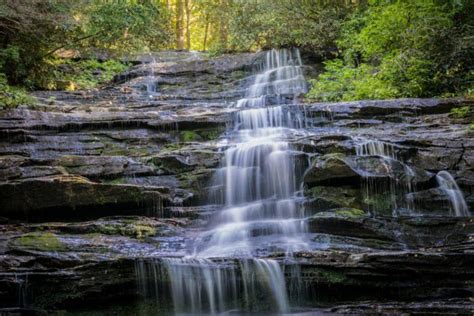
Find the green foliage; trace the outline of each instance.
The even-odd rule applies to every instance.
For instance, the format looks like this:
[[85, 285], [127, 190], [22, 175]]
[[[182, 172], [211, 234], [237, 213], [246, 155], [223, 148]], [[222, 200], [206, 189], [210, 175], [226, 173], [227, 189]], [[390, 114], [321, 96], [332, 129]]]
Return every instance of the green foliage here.
[[80, 18], [82, 21], [80, 28], [76, 31], [80, 46], [83, 51], [93, 51], [99, 49], [104, 50], [109, 53], [113, 52], [118, 53], [142, 50], [146, 48], [157, 49], [163, 47], [168, 41], [171, 35], [168, 27], [168, 13], [165, 8], [160, 2], [150, 1], [101, 1], [95, 0], [91, 5], [86, 7], [80, 14]]
[[68, 61], [66, 65], [70, 67], [71, 71], [70, 73], [65, 75], [65, 80], [68, 80], [74, 83], [79, 89], [87, 89], [96, 87], [98, 84], [110, 81], [115, 75], [124, 71], [127, 69], [128, 65], [116, 60], [108, 60], [103, 62], [93, 59], [89, 60], [84, 60], [77, 62]]
[[44, 69], [39, 70], [31, 75], [28, 79], [30, 86], [37, 87], [49, 90], [65, 90], [88, 89], [94, 88], [103, 83], [110, 81], [115, 75], [124, 71], [128, 68], [128, 64], [122, 62], [118, 60], [110, 59], [104, 62], [94, 59], [87, 59], [76, 61], [69, 59], [64, 59], [56, 58], [44, 64]]
[[310, 99], [322, 101], [345, 101], [363, 99], [382, 99], [395, 97], [397, 93], [396, 89], [390, 86], [377, 71], [375, 67], [365, 64], [358, 67], [350, 67], [345, 65], [342, 60], [338, 59], [325, 62], [325, 72], [317, 79], [309, 80], [313, 87], [306, 96]]
[[462, 106], [464, 107], [459, 107], [451, 109], [451, 114], [456, 118], [463, 118], [467, 116], [470, 111], [470, 106]]
[[[113, 56], [150, 49], [158, 49], [167, 45], [170, 38], [167, 8], [159, 1], [136, 1], [132, 0], [122, 1], [53, 1], [31, 0], [6, 0], [0, 2], [0, 73], [6, 74], [9, 84], [24, 84], [34, 88], [41, 77], [54, 77], [55, 67], [57, 63], [57, 54], [72, 56], [90, 57], [95, 58], [99, 55]], [[84, 78], [83, 85], [90, 85], [89, 78]]]
[[36, 102], [34, 98], [27, 93], [24, 89], [18, 88], [8, 85], [6, 77], [4, 74], [0, 74], [0, 109], [14, 108], [20, 105], [34, 105]]
[[[157, 50], [171, 47], [178, 37], [182, 49], [184, 39], [187, 48], [208, 50], [211, 56], [230, 51], [247, 51], [279, 47], [297, 46], [325, 61], [325, 71], [317, 80], [312, 80], [313, 88], [307, 96], [312, 99], [329, 101], [402, 97], [452, 96], [462, 94], [471, 98], [474, 90], [474, 18], [474, 1], [470, 0], [354, 0], [350, 1], [304, 0], [193, 0], [146, 1], [130, 0], [119, 1], [5, 0], [0, 2], [0, 73], [5, 74], [9, 87], [21, 85], [31, 88], [64, 89], [93, 88], [123, 69], [123, 65], [115, 61], [100, 63], [94, 59], [113, 58], [139, 51]], [[8, 87], [8, 104], [21, 104], [21, 92]], [[60, 57], [82, 58], [80, 62], [66, 62]]]
[[318, 55], [325, 56], [335, 50], [335, 42], [339, 35], [343, 19], [355, 8], [355, 4], [342, 1], [336, 1], [282, 0], [278, 1], [268, 0], [259, 1], [251, 0], [249, 1], [236, 1], [231, 8], [232, 12], [229, 21], [229, 46], [231, 50], [249, 50], [263, 48], [297, 46], [311, 50]]
[[471, 46], [474, 27], [473, 21], [465, 15], [474, 7], [469, 1], [459, 1], [445, 2], [416, 0], [418, 1], [396, 1], [389, 3], [374, 0], [367, 10], [359, 10], [347, 21], [343, 23], [340, 37], [337, 41], [340, 52], [339, 60], [325, 62], [325, 72], [312, 82], [313, 87], [308, 95], [310, 99], [329, 101], [388, 98], [397, 97], [424, 97], [440, 95], [458, 94], [472, 87], [473, 77], [472, 64], [474, 60]]

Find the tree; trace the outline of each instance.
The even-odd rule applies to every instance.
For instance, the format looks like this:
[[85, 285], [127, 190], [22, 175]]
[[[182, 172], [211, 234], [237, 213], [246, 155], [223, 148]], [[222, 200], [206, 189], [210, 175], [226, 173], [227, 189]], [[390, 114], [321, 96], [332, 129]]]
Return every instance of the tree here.
[[11, 84], [25, 83], [33, 75], [40, 77], [45, 76], [57, 52], [67, 50], [73, 50], [82, 57], [93, 56], [99, 53], [118, 55], [135, 51], [147, 49], [156, 49], [164, 47], [168, 44], [170, 36], [168, 25], [169, 16], [165, 6], [161, 2], [128, 0], [129, 1], [103, 1], [95, 0], [91, 1], [81, 0], [77, 1], [55, 0], [48, 1], [34, 0], [5, 0], [0, 3], [0, 73], [5, 73]]
[[472, 88], [473, 78], [473, 43], [472, 39], [474, 27], [472, 17], [468, 18], [473, 8], [472, 1], [393, 1], [389, 3], [382, 1], [372, 1], [369, 6], [358, 11], [343, 24], [340, 38], [336, 41], [341, 59], [326, 61], [326, 72], [313, 82], [313, 88], [308, 95], [313, 98], [330, 101], [395, 97], [427, 97], [457, 93]]
[[177, 0], [176, 3], [176, 47], [179, 51], [180, 50], [184, 49], [184, 0]]

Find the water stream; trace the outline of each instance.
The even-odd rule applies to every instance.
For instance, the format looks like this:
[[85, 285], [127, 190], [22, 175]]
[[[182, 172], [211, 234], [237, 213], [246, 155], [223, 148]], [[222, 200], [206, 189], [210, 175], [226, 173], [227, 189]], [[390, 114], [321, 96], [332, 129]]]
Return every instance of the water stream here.
[[[264, 53], [251, 86], [247, 88], [245, 96], [233, 105], [238, 109], [234, 114], [233, 126], [223, 141], [225, 150], [221, 164], [214, 175], [209, 196], [209, 203], [220, 206], [207, 227], [197, 234], [187, 248], [187, 255], [179, 258], [168, 258], [136, 263], [138, 286], [143, 295], [159, 300], [160, 289], [156, 286], [160, 279], [170, 287], [163, 292], [170, 293], [175, 313], [184, 314], [255, 313], [266, 312], [283, 314], [293, 312], [289, 297], [302, 297], [303, 288], [299, 282], [299, 268], [292, 260], [293, 252], [311, 249], [306, 226], [306, 217], [302, 192], [302, 176], [308, 165], [308, 156], [293, 147], [292, 140], [305, 135], [308, 124], [304, 111], [299, 107], [290, 105], [306, 88], [299, 51], [282, 49]], [[401, 209], [411, 211], [406, 196], [413, 191], [412, 181], [416, 174], [398, 155], [399, 148], [392, 144], [374, 140], [358, 139], [354, 168], [360, 167], [366, 200], [389, 199], [387, 207], [396, 217]], [[440, 171], [437, 177], [439, 188], [450, 198], [454, 214], [460, 216], [468, 211], [459, 189], [449, 174]], [[291, 276], [290, 285], [285, 282], [285, 270], [287, 274]], [[377, 203], [372, 211], [381, 208]], [[279, 259], [269, 257], [276, 254]]]
[[146, 78], [145, 84], [146, 88], [146, 92], [149, 98], [152, 98], [153, 96], [157, 91], [156, 83], [157, 77], [156, 79], [154, 68], [156, 65], [156, 61], [155, 57], [151, 54], [150, 55], [151, 60], [150, 63], [150, 67], [149, 74]]
[[[236, 102], [235, 106], [240, 109], [234, 116], [234, 127], [226, 139], [227, 145], [221, 166], [214, 175], [210, 202], [220, 204], [222, 208], [217, 214], [207, 230], [203, 231], [190, 246], [190, 254], [183, 258], [163, 259], [161, 263], [168, 273], [175, 312], [196, 314], [203, 313], [219, 313], [235, 310], [252, 311], [265, 300], [270, 312], [286, 313], [290, 311], [284, 274], [279, 262], [265, 257], [274, 252], [285, 253], [288, 259], [294, 251], [306, 249], [304, 210], [300, 194], [301, 182], [306, 160], [301, 158], [302, 154], [293, 148], [290, 141], [306, 124], [304, 113], [295, 107], [291, 108], [285, 105], [306, 90], [301, 59], [298, 50], [271, 50], [264, 54], [253, 83], [248, 89], [244, 98]], [[140, 266], [140, 270], [149, 270], [156, 276], [156, 270]], [[150, 290], [141, 284], [142, 290]]]
[[436, 179], [439, 185], [439, 189], [446, 195], [450, 203], [452, 215], [459, 216], [470, 216], [469, 209], [462, 193], [453, 177], [449, 172], [445, 171], [441, 171], [436, 175]]

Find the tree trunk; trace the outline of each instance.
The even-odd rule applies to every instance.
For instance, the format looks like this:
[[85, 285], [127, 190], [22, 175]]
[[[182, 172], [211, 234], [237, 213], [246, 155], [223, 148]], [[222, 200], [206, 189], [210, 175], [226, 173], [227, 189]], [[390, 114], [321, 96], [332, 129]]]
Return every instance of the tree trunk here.
[[203, 51], [206, 51], [207, 41], [208, 37], [209, 25], [209, 13], [206, 14], [205, 25], [204, 39], [203, 46]]
[[190, 27], [191, 12], [191, 8], [190, 4], [191, 0], [185, 0], [186, 19], [186, 49], [189, 50], [190, 50], [191, 46], [191, 40]]
[[180, 50], [184, 49], [184, 22], [183, 24], [184, 16], [184, 0], [177, 0], [176, 5], [176, 47], [179, 51]]
[[221, 49], [225, 51], [227, 47], [227, 42], [228, 32], [227, 27], [228, 27], [227, 23], [228, 5], [228, 0], [220, 0], [221, 14], [220, 13], [219, 26], [219, 40]]

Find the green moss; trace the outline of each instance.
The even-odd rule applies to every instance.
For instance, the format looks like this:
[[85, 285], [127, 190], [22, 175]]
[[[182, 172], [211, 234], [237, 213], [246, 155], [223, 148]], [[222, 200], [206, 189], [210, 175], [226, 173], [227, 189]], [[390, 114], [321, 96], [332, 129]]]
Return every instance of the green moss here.
[[180, 140], [184, 142], [188, 142], [195, 141], [201, 138], [199, 136], [196, 132], [192, 131], [181, 131], [180, 134]]
[[356, 218], [366, 216], [366, 214], [363, 210], [352, 208], [345, 208], [343, 209], [339, 209], [335, 211], [335, 214], [339, 216], [354, 218]]
[[458, 118], [463, 118], [467, 116], [470, 110], [470, 106], [462, 106], [464, 107], [459, 107], [451, 109], [450, 113], [451, 113], [453, 117]]
[[223, 129], [217, 128], [219, 129], [209, 129], [201, 130], [197, 131], [201, 137], [205, 140], [214, 140], [220, 137], [220, 136], [223, 132]]
[[108, 224], [100, 225], [97, 232], [107, 235], [118, 235], [131, 237], [141, 239], [152, 236], [156, 235], [156, 228], [144, 224], [139, 222], [129, 223], [125, 224], [119, 223], [112, 223]]
[[343, 153], [330, 153], [325, 155], [322, 157], [325, 159], [343, 159], [347, 156]]
[[391, 199], [389, 195], [386, 193], [380, 193], [382, 194], [372, 195], [363, 199], [363, 203], [364, 203], [371, 209], [382, 212], [384, 211], [391, 212], [392, 207], [391, 203]]
[[128, 156], [130, 155], [128, 150], [127, 149], [119, 148], [114, 148], [112, 149], [103, 150], [105, 151], [101, 153], [103, 154], [101, 155], [108, 156]]
[[104, 182], [107, 184], [117, 185], [121, 184], [125, 184], [126, 182], [124, 178], [118, 178]]
[[349, 281], [347, 277], [344, 273], [328, 269], [318, 268], [314, 268], [312, 272], [316, 274], [319, 279], [323, 279], [325, 281], [329, 283], [341, 283]]
[[195, 193], [198, 193], [203, 189], [201, 185], [204, 179], [208, 176], [210, 172], [213, 172], [211, 170], [203, 168], [203, 169], [197, 168], [199, 169], [193, 170], [195, 171], [182, 173], [178, 176], [178, 179], [180, 183], [180, 187], [187, 190], [191, 190]]
[[183, 144], [175, 143], [169, 143], [164, 145], [160, 148], [160, 152], [167, 152], [176, 151], [182, 148], [183, 146]]
[[55, 234], [48, 232], [35, 232], [33, 233], [29, 233], [25, 234], [18, 238], [14, 239], [14, 244], [19, 247], [31, 249], [43, 251], [62, 251], [66, 250], [66, 247], [59, 239]]
[[327, 207], [332, 208], [344, 207], [345, 208], [361, 208], [362, 206], [359, 197], [359, 191], [353, 188], [345, 186], [338, 187], [316, 186], [305, 190], [305, 195], [312, 198], [321, 205], [327, 205]]

